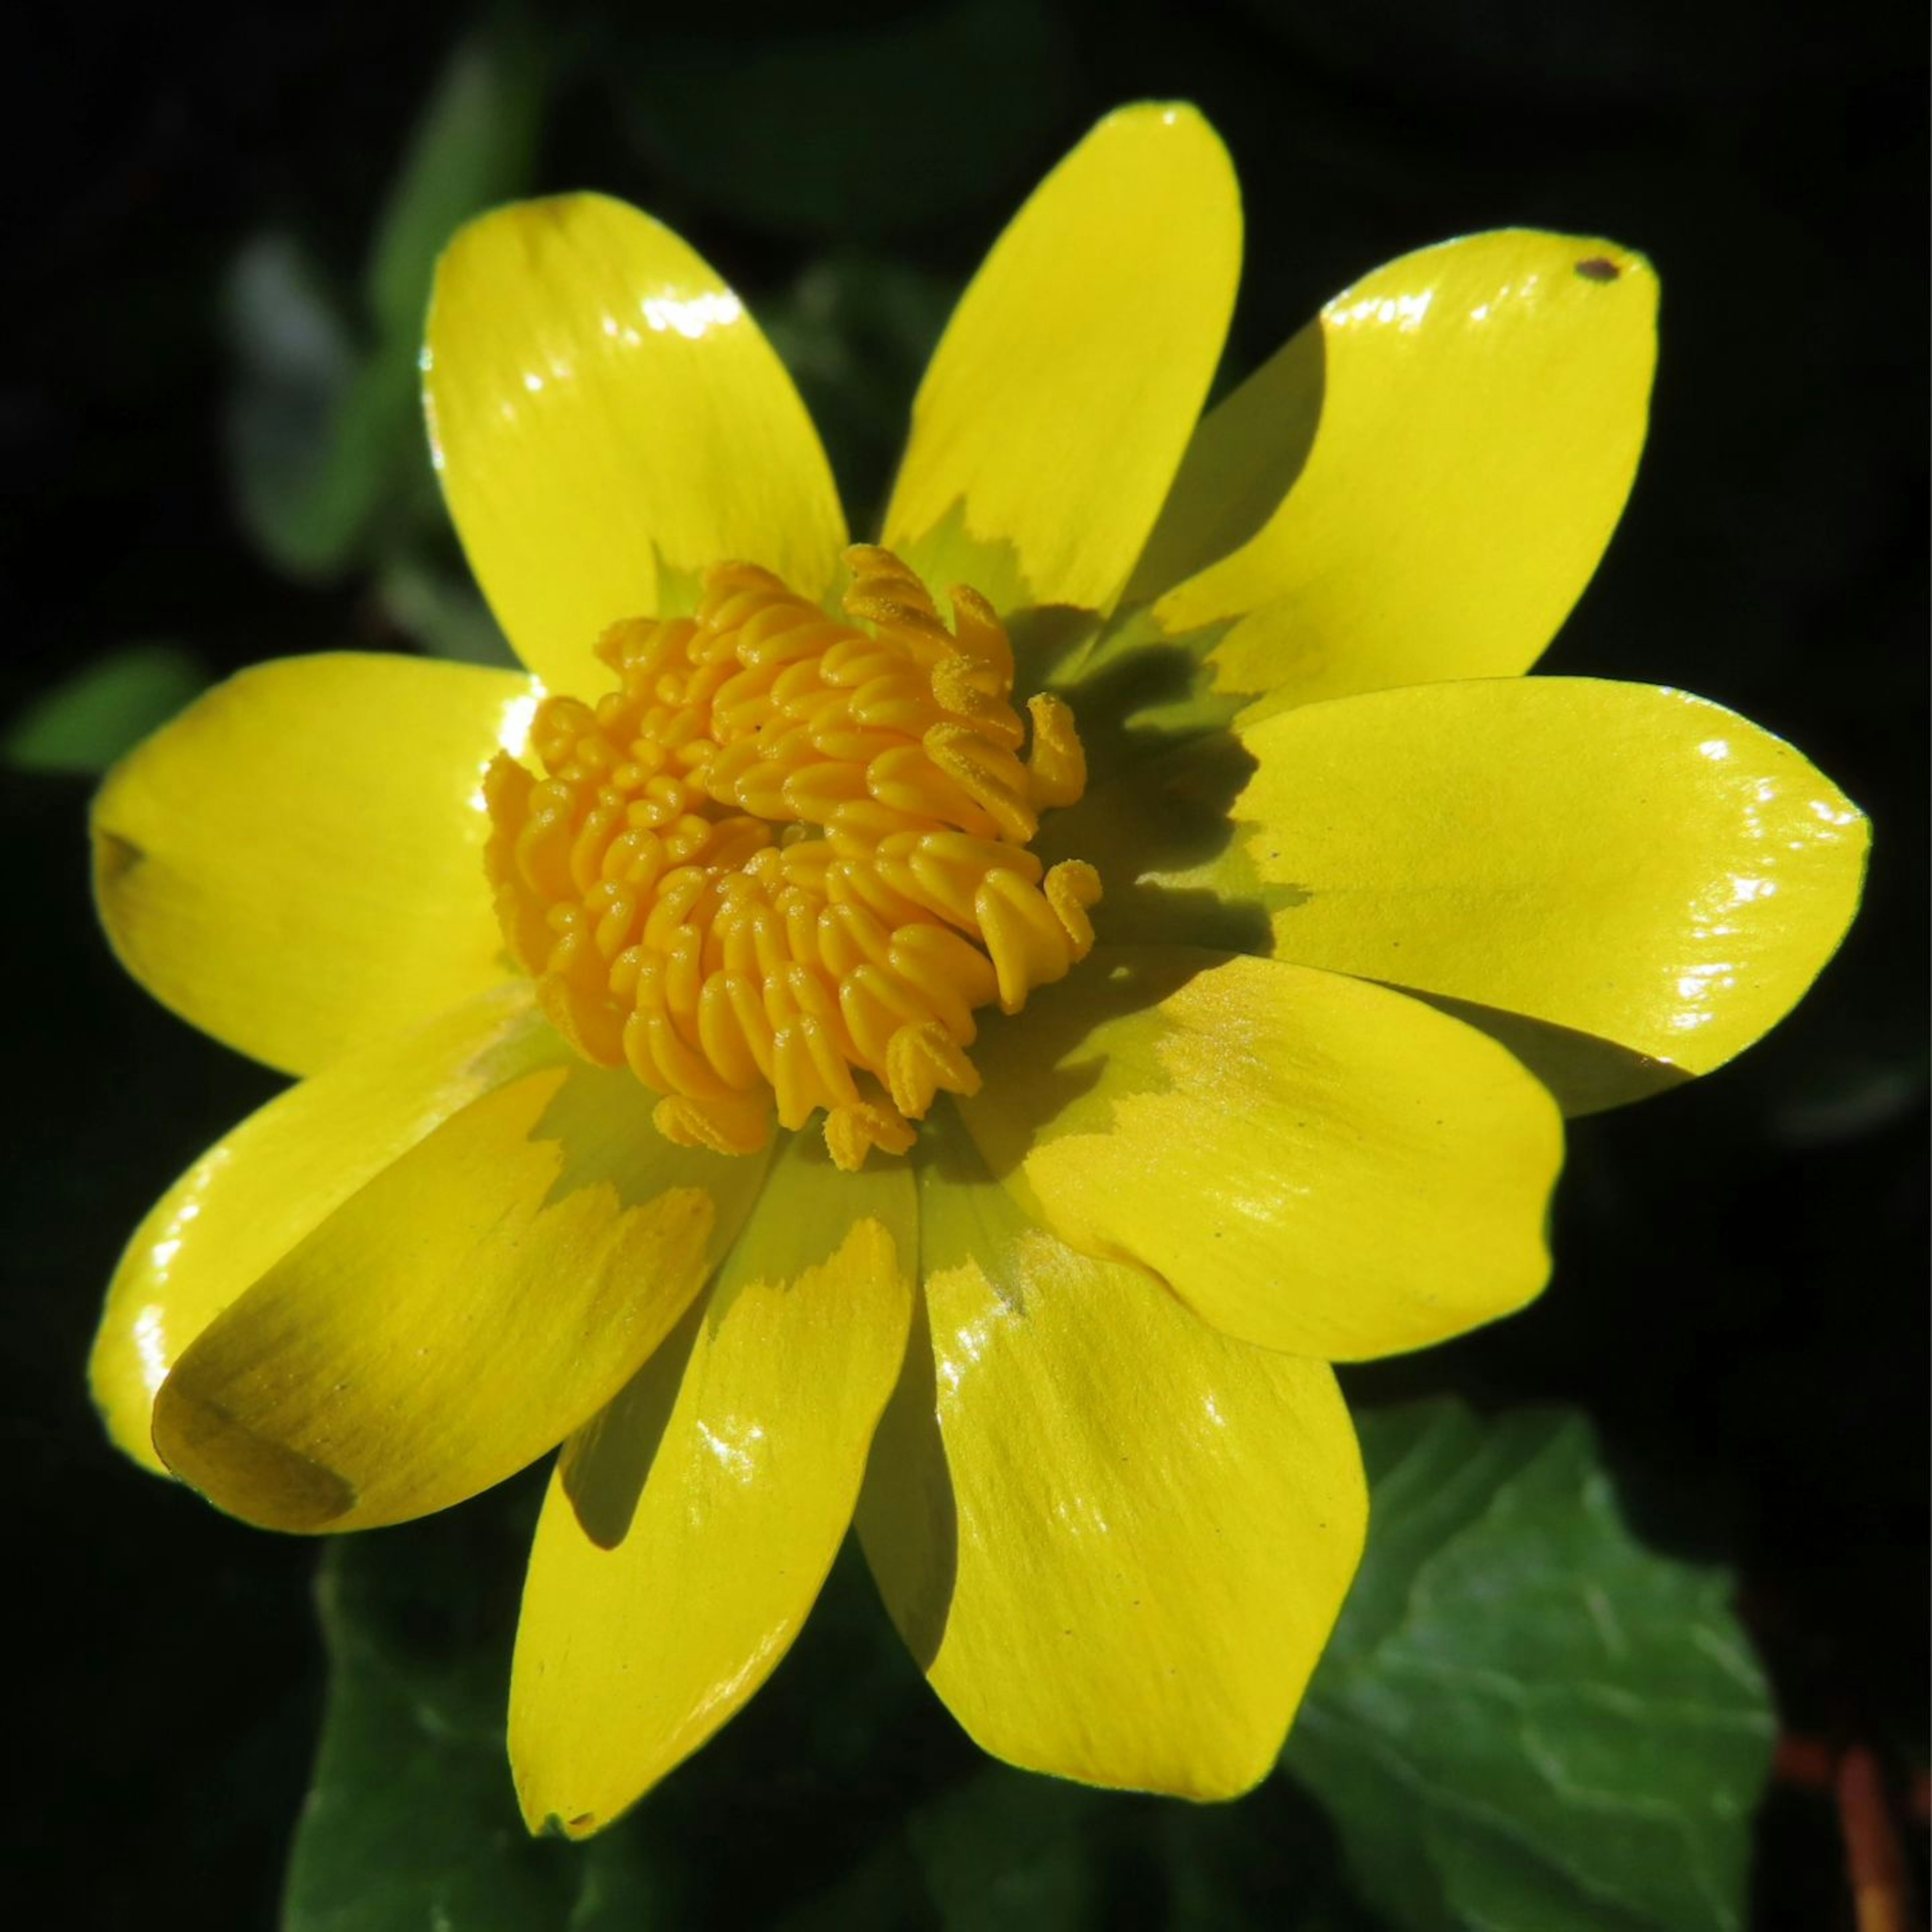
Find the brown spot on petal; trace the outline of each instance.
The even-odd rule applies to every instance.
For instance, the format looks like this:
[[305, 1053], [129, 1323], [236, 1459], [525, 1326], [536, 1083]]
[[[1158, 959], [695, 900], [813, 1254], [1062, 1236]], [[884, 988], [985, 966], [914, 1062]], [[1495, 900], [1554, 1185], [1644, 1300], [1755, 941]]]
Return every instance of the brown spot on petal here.
[[1612, 283], [1620, 278], [1622, 271], [1616, 262], [1601, 256], [1590, 257], [1575, 264], [1575, 273], [1586, 280], [1600, 284]]
[[96, 824], [92, 832], [97, 885], [103, 888], [118, 883], [147, 857], [140, 844], [105, 826]]

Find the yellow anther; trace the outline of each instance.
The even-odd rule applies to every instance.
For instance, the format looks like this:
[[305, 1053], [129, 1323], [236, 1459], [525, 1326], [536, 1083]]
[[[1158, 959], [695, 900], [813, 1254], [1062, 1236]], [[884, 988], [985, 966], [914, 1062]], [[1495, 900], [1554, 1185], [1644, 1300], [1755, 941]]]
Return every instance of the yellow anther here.
[[703, 1148], [724, 1155], [755, 1153], [768, 1144], [770, 1133], [770, 1103], [766, 1097], [700, 1102], [682, 1096], [668, 1096], [660, 1101], [652, 1112], [652, 1124], [664, 1138], [681, 1145]]
[[1034, 726], [1032, 750], [1027, 764], [1029, 793], [1036, 810], [1070, 805], [1083, 794], [1087, 779], [1084, 749], [1076, 733], [1071, 710], [1063, 701], [1048, 693], [1030, 699], [1028, 707]]
[[901, 1027], [891, 1037], [887, 1050], [887, 1084], [895, 1104], [908, 1118], [921, 1118], [928, 1111], [938, 1090], [969, 1096], [980, 1089], [980, 1077], [956, 1040], [938, 1020]]
[[824, 1130], [827, 1146], [836, 1165], [848, 1171], [856, 1171], [874, 1145], [889, 1154], [903, 1154], [910, 1150], [916, 1138], [916, 1129], [890, 1104], [863, 1102], [834, 1108], [827, 1114]]
[[[934, 699], [952, 716], [968, 721], [976, 732], [997, 743], [1016, 750], [1024, 740], [1025, 730], [1006, 700], [1009, 684], [997, 683], [986, 667], [956, 657], [934, 667], [931, 685]], [[1035, 705], [1046, 700], [1036, 698]]]
[[1049, 869], [1042, 883], [1042, 894], [1066, 934], [1073, 961], [1083, 959], [1090, 950], [1094, 942], [1093, 927], [1087, 912], [1102, 896], [1102, 885], [1097, 870], [1084, 861], [1064, 861]]
[[568, 695], [545, 699], [530, 734], [542, 777], [499, 757], [484, 781], [492, 830], [485, 858], [506, 943], [557, 1028], [590, 1059], [628, 1068], [661, 1096], [652, 1119], [668, 1138], [722, 1153], [748, 1153], [820, 1113], [833, 1160], [855, 1169], [873, 1148], [903, 1154], [939, 1093], [974, 1093], [975, 1010], [996, 1001], [1010, 1012], [1087, 954], [1100, 882], [1091, 866], [1070, 861], [1045, 872], [1028, 848], [1041, 810], [1078, 797], [1085, 764], [1070, 712], [1051, 696], [1030, 703], [1030, 730], [1012, 704], [1012, 652], [992, 606], [968, 587], [952, 590], [950, 628], [921, 580], [890, 552], [861, 545], [847, 553], [854, 579], [835, 619], [755, 566], [726, 562], [706, 571], [694, 616], [613, 623], [595, 646], [619, 682], [593, 708]]
[[1003, 695], [1010, 692], [1016, 670], [1010, 640], [992, 606], [979, 592], [966, 585], [953, 586], [950, 595], [955, 615], [955, 639], [959, 651], [991, 680], [991, 687]]
[[1019, 1011], [1032, 987], [1058, 980], [1091, 947], [1090, 926], [1084, 944], [1076, 947], [1075, 938], [1042, 890], [1028, 886], [1012, 872], [989, 872], [976, 895], [975, 910], [998, 978], [1000, 1005], [1008, 1014]]

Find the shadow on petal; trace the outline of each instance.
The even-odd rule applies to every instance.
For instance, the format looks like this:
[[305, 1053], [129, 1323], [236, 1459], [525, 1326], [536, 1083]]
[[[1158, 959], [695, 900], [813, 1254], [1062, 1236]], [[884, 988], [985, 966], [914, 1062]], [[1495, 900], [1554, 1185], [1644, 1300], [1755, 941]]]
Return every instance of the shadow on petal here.
[[[902, 1637], [922, 1672], [929, 1669], [943, 1642], [958, 1580], [958, 1514], [940, 1426], [933, 1340], [925, 1296], [916, 1297], [904, 1364], [874, 1438], [860, 1508], [863, 1517], [868, 1498], [885, 1490], [894, 1498], [890, 1514], [898, 1520], [897, 1529], [887, 1532], [888, 1544], [898, 1551], [909, 1540], [917, 1555], [895, 1566], [892, 1608]], [[916, 1524], [916, 1534], [908, 1537], [908, 1522]], [[908, 1484], [916, 1483], [916, 1496], [908, 1495]]]
[[559, 1458], [559, 1478], [586, 1536], [600, 1549], [614, 1550], [624, 1541], [676, 1400], [682, 1377], [711, 1298], [700, 1294], [673, 1332], [610, 1404], [566, 1444]]
[[1609, 1110], [1671, 1090], [1696, 1076], [1681, 1066], [1648, 1056], [1600, 1036], [1505, 1010], [1390, 982], [1384, 983], [1484, 1033], [1510, 1052], [1554, 1095], [1566, 1117], [1573, 1118]]

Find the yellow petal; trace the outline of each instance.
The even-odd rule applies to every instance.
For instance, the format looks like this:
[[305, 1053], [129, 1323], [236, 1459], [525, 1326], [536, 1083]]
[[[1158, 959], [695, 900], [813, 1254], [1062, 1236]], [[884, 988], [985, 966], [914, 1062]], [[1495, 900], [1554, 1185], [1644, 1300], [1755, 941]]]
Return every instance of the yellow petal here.
[[894, 1619], [940, 1695], [980, 1746], [1012, 1763], [1090, 1782], [1210, 1799], [1239, 1794], [1269, 1771], [1358, 1560], [1366, 1507], [1352, 1429], [1326, 1366], [1244, 1346], [1214, 1332], [1137, 1269], [1082, 1257], [1027, 1221], [961, 1147], [921, 1169], [921, 1236], [928, 1324], [916, 1324], [906, 1375], [880, 1425], [856, 1520], [866, 1553]]
[[527, 1072], [475, 1100], [366, 1184], [220, 1314], [186, 1350], [160, 1388], [154, 1408], [154, 1445], [169, 1467], [228, 1511], [268, 1527], [308, 1532], [374, 1527], [446, 1508], [504, 1478], [561, 1440], [608, 1402], [676, 1324], [734, 1234], [761, 1178], [761, 1163], [674, 1148], [650, 1127], [650, 1098], [626, 1073], [574, 1064]]
[[874, 1429], [904, 1359], [918, 1246], [912, 1178], [903, 1164], [876, 1160], [856, 1176], [832, 1170], [820, 1136], [799, 1135], [776, 1158], [765, 1192], [710, 1296], [614, 1402], [568, 1445], [548, 1490], [526, 1586], [512, 1687], [510, 1749], [524, 1815], [533, 1831], [554, 1819], [572, 1837], [600, 1829], [710, 1736], [762, 1684], [792, 1642], [821, 1586], [849, 1523]]
[[710, 266], [668, 228], [621, 202], [592, 194], [514, 204], [482, 217], [461, 230], [439, 264], [424, 358], [432, 448], [448, 504], [480, 584], [518, 654], [552, 689], [592, 696], [610, 682], [590, 648], [613, 621], [684, 608], [695, 572], [722, 559], [762, 564], [810, 597], [828, 588], [845, 534], [835, 485], [810, 418], [779, 360], [734, 293]]
[[103, 784], [92, 810], [96, 898], [110, 938], [124, 964], [158, 999], [218, 1039], [284, 1071], [311, 1072], [362, 1046], [405, 1031], [503, 978], [508, 970], [482, 866], [488, 824], [479, 787], [484, 769], [500, 748], [520, 751], [534, 704], [530, 680], [518, 674], [395, 656], [339, 654], [272, 662], [244, 671], [206, 694], [116, 766]]
[[1694, 1074], [1718, 1066], [1760, 1036], [1791, 1009], [1835, 949], [1857, 907], [1869, 835], [1862, 815], [1793, 748], [1722, 708], [1678, 692], [1592, 680], [1540, 678], [1438, 685], [1365, 695], [1271, 716], [1242, 728], [1242, 744], [1259, 764], [1234, 806], [1234, 844], [1186, 881], [1244, 871], [1270, 891], [1276, 956], [1563, 1027]]
[[1110, 608], [1154, 522], [1204, 400], [1222, 344], [1240, 266], [1239, 191], [1219, 137], [1191, 107], [1144, 104], [1110, 115], [1047, 177], [992, 249], [951, 320], [915, 401], [911, 436], [882, 538], [930, 581], [972, 583], [1004, 611], [1054, 604], [1099, 612]]
[[93, 1394], [112, 1438], [132, 1458], [159, 1473], [165, 1469], [151, 1441], [154, 1396], [182, 1353], [222, 1311], [364, 1184], [472, 1100], [525, 1072], [568, 1054], [554, 1030], [536, 1010], [530, 982], [517, 980], [478, 996], [412, 1034], [368, 1048], [288, 1090], [226, 1136], [184, 1173], [142, 1222], [124, 1252], [112, 1283], [89, 1366]]
[[1549, 1271], [1544, 1216], [1562, 1156], [1560, 1117], [1544, 1089], [1502, 1046], [1409, 998], [1350, 979], [1270, 961], [1189, 951], [1100, 949], [1070, 982], [1012, 1022], [989, 1029], [975, 1052], [984, 1084], [961, 1108], [982, 1154], [1066, 1241], [1086, 1252], [1134, 1261], [1157, 1275], [1204, 1319], [1244, 1341], [1326, 1359], [1356, 1359], [1426, 1346], [1519, 1307], [1541, 1288]]
[[1202, 422], [1138, 570], [1130, 600], [1153, 597], [1158, 632], [1210, 647], [1216, 688], [1304, 701], [1392, 686], [1521, 673], [1543, 652], [1592, 574], [1624, 504], [1642, 446], [1654, 356], [1656, 279], [1642, 258], [1603, 240], [1508, 230], [1450, 242], [1400, 258], [1348, 290]]

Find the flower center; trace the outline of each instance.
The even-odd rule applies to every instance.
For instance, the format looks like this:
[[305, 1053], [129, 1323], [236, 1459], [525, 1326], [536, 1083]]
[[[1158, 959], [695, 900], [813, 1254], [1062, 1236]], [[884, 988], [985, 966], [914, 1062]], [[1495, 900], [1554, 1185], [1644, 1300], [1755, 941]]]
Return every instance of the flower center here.
[[486, 860], [505, 938], [555, 1025], [590, 1060], [628, 1066], [660, 1099], [653, 1121], [673, 1141], [742, 1154], [766, 1144], [772, 1116], [795, 1130], [823, 1109], [827, 1146], [840, 1167], [856, 1170], [873, 1146], [902, 1154], [939, 1090], [972, 1094], [975, 1009], [1020, 1010], [1033, 987], [1061, 978], [1090, 948], [1098, 874], [1077, 860], [1046, 868], [1029, 849], [1041, 809], [1077, 800], [1085, 784], [1084, 757], [1067, 706], [1050, 694], [1030, 699], [1031, 740], [1010, 700], [1015, 667], [1006, 634], [983, 597], [956, 587], [949, 628], [920, 580], [890, 551], [854, 546], [842, 622], [752, 565], [722, 562], [706, 571], [694, 617], [618, 622], [596, 646], [620, 683], [592, 707], [571, 696], [547, 697], [534, 716], [531, 740], [544, 777], [500, 754], [484, 780], [493, 828]]

